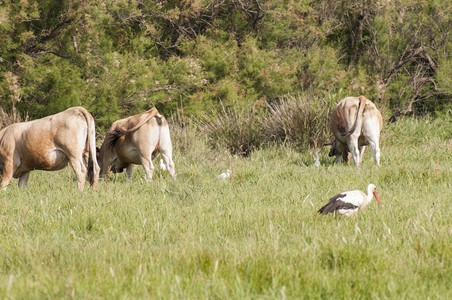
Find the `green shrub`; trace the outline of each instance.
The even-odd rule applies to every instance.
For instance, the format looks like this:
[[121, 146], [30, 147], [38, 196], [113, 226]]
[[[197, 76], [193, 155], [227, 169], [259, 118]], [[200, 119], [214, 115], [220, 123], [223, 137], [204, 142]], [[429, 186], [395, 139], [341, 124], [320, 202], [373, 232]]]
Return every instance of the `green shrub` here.
[[267, 117], [261, 119], [261, 138], [270, 144], [286, 144], [297, 148], [316, 147], [328, 141], [330, 135], [328, 125], [329, 108], [323, 99], [297, 95], [299, 96], [287, 96], [282, 98], [280, 102], [272, 104], [268, 104], [269, 113]]
[[200, 125], [200, 129], [205, 133], [211, 146], [218, 149], [225, 149], [232, 154], [247, 156], [253, 151], [260, 148], [261, 144], [260, 133], [260, 124], [258, 115], [254, 108], [248, 109], [240, 109], [236, 107], [230, 108], [225, 108], [223, 105], [221, 114], [212, 113], [212, 115], [203, 114], [197, 123]]
[[197, 122], [201, 131], [208, 137], [208, 142], [213, 148], [226, 150], [233, 154], [246, 156], [265, 145], [282, 145], [294, 147], [300, 149], [311, 147], [317, 147], [329, 141], [330, 132], [328, 127], [329, 105], [327, 101], [319, 98], [306, 96], [288, 96], [275, 103], [271, 104], [267, 103], [267, 109], [264, 113], [256, 106], [241, 109], [237, 107], [226, 108], [223, 106], [221, 113], [204, 114], [202, 118]]

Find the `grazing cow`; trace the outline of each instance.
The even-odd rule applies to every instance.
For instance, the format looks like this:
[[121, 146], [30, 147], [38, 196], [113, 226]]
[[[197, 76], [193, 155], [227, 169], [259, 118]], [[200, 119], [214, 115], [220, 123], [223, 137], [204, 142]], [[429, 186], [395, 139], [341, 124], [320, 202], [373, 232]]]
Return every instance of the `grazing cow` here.
[[172, 146], [168, 124], [165, 118], [159, 114], [156, 108], [152, 108], [146, 112], [120, 120], [114, 122], [107, 133], [104, 141], [99, 151], [99, 160], [101, 177], [105, 177], [111, 169], [114, 173], [121, 172], [126, 168], [126, 178], [131, 179], [132, 174], [133, 164], [141, 164], [145, 171], [146, 180], [151, 180], [154, 169], [152, 161], [158, 151], [162, 154], [165, 166], [171, 176], [175, 179], [175, 171], [174, 164], [172, 160]]
[[335, 155], [340, 164], [341, 160], [348, 161], [348, 152], [350, 152], [356, 166], [361, 162], [366, 145], [370, 145], [375, 161], [379, 165], [380, 156], [379, 139], [383, 124], [381, 114], [374, 104], [363, 96], [357, 97], [348, 97], [339, 102], [333, 111], [331, 118], [331, 128], [335, 136], [335, 140], [331, 145], [329, 156]]
[[[26, 187], [30, 171], [37, 170], [53, 171], [62, 169], [70, 163], [76, 175], [78, 188], [83, 190], [87, 172], [92, 187], [97, 187], [99, 178], [99, 168], [96, 157], [95, 124], [92, 116], [84, 107], [72, 107], [62, 112], [40, 119], [27, 122], [16, 123], [6, 127], [0, 131], [0, 171], [2, 175], [1, 186], [5, 190], [12, 177], [19, 178], [18, 184], [21, 189]], [[84, 163], [88, 157], [88, 170]]]

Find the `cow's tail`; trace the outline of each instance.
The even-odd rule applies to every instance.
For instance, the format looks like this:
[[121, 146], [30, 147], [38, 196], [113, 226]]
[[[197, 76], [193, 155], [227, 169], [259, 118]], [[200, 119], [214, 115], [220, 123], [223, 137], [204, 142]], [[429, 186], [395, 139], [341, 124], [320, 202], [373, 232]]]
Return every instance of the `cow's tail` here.
[[144, 124], [154, 117], [159, 116], [159, 112], [158, 111], [154, 106], [150, 111], [149, 115], [148, 113], [145, 119], [144, 117], [138, 124], [131, 128], [126, 131], [126, 133], [132, 132], [137, 130], [138, 129]]
[[354, 123], [352, 127], [349, 131], [342, 134], [342, 135], [346, 136], [350, 136], [356, 129], [357, 126], [360, 122], [362, 118], [363, 113], [366, 105], [366, 101], [367, 99], [363, 96], [359, 96], [359, 100], [358, 109], [357, 115]]
[[142, 118], [136, 125], [131, 128], [126, 128], [119, 126], [114, 129], [113, 135], [114, 137], [111, 142], [113, 144], [112, 147], [120, 137], [127, 134], [128, 133], [136, 131], [136, 130], [142, 126], [148, 121], [154, 117], [159, 115], [157, 108], [153, 107], [146, 116], [146, 117]]
[[128, 133], [134, 132], [151, 119], [159, 114], [158, 110], [154, 107], [149, 112], [144, 118], [140, 119], [138, 123], [131, 128], [127, 127], [128, 123], [126, 122], [121, 123], [116, 126], [115, 128], [111, 128], [109, 132], [106, 135], [104, 142], [108, 149], [112, 149], [116, 144], [120, 137], [124, 136]]
[[100, 169], [97, 161], [96, 152], [95, 124], [94, 119], [90, 113], [85, 109], [80, 111], [82, 112], [86, 120], [88, 129], [87, 140], [89, 156], [88, 161], [88, 177], [91, 186], [96, 187], [98, 186], [99, 176]]

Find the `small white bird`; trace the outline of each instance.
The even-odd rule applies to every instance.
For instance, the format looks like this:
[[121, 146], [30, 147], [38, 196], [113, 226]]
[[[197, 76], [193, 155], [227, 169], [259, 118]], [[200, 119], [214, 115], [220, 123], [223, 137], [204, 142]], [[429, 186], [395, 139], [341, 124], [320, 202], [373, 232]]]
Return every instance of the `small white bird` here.
[[163, 161], [163, 159], [160, 159], [160, 165], [159, 165], [161, 169], [165, 171], [166, 170], [167, 170], [166, 166]]
[[230, 177], [230, 172], [232, 172], [228, 169], [225, 173], [222, 173], [217, 176], [218, 179], [225, 179], [229, 177]]
[[363, 210], [370, 202], [374, 195], [379, 205], [381, 205], [380, 201], [376, 192], [376, 186], [373, 184], [369, 184], [367, 188], [367, 195], [361, 191], [357, 190], [349, 191], [338, 194], [330, 198], [329, 203], [325, 205], [320, 209], [318, 211], [319, 214], [325, 215], [329, 213], [337, 212], [343, 215], [347, 216], [351, 216], [357, 213], [358, 210]]
[[314, 165], [318, 167], [320, 166], [319, 156], [318, 154], [319, 150], [316, 150], [315, 155]]

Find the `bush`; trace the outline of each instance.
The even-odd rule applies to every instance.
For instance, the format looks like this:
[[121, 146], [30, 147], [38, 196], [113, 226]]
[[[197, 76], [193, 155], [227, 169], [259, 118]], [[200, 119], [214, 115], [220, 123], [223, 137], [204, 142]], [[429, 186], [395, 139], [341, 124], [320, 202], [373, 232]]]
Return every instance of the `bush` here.
[[260, 132], [260, 124], [258, 115], [254, 108], [248, 109], [240, 109], [236, 107], [230, 108], [226, 108], [222, 105], [222, 111], [220, 114], [213, 112], [210, 116], [206, 114], [202, 115], [200, 120], [197, 122], [201, 131], [207, 135], [208, 141], [211, 146], [217, 149], [225, 149], [232, 154], [247, 156], [253, 151], [259, 149], [261, 145]]
[[205, 138], [200, 135], [196, 127], [192, 125], [191, 121], [179, 111], [175, 114], [167, 115], [166, 118], [169, 123], [171, 138], [173, 146], [173, 152], [177, 147], [177, 152], [184, 156], [184, 158], [191, 157], [199, 150], [198, 148], [205, 146]]
[[267, 117], [261, 119], [261, 137], [266, 143], [273, 144], [280, 144], [292, 146], [300, 149], [310, 147], [317, 147], [328, 141], [330, 135], [328, 125], [329, 108], [326, 102], [321, 99], [304, 96], [287, 96], [281, 99], [278, 103], [268, 104], [269, 113]]
[[254, 106], [247, 109], [240, 109], [236, 107], [228, 108], [223, 107], [220, 114], [214, 112], [210, 115], [204, 115], [201, 120], [197, 122], [201, 131], [205, 133], [208, 138], [208, 142], [213, 148], [226, 150], [233, 154], [246, 156], [265, 145], [271, 146], [278, 145], [285, 145], [300, 149], [312, 147], [317, 147], [330, 140], [330, 134], [328, 124], [330, 105], [326, 100], [305, 96], [286, 96], [276, 103], [268, 104], [266, 112], [261, 112]]
[[19, 122], [24, 122], [29, 120], [28, 115], [26, 115], [22, 116], [16, 113], [7, 114], [0, 106], [0, 130], [14, 123]]

